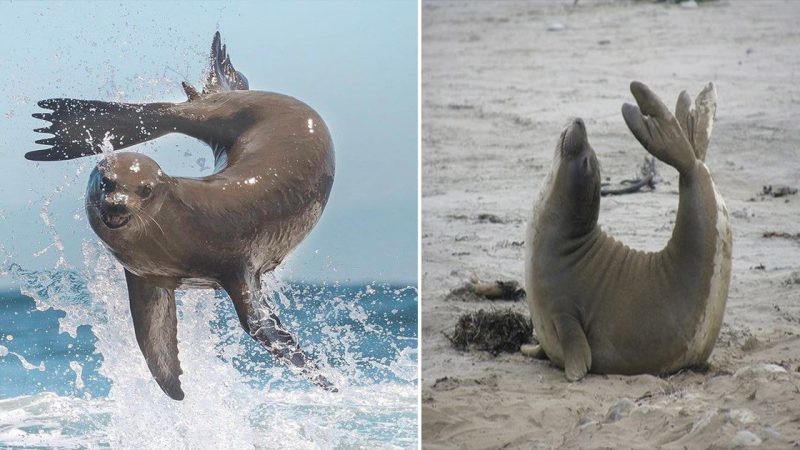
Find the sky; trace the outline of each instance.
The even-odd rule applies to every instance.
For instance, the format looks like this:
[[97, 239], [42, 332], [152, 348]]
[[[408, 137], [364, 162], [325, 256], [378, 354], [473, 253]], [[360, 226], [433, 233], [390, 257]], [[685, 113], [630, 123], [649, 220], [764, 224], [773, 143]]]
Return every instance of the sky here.
[[[42, 147], [33, 142], [45, 136], [31, 131], [46, 124], [32, 118], [38, 100], [59, 97], [136, 102], [186, 100], [179, 83], [186, 80], [200, 88], [213, 34], [219, 30], [236, 69], [245, 74], [252, 90], [272, 91], [293, 96], [312, 106], [325, 119], [333, 138], [336, 155], [336, 176], [328, 205], [315, 229], [284, 263], [282, 277], [293, 280], [337, 282], [392, 282], [417, 284], [417, 6], [415, 1], [288, 2], [221, 2], [215, 3], [127, 2], [0, 2], [0, 22], [5, 44], [0, 52], [0, 269], [14, 262], [27, 269], [84, 269], [81, 245], [99, 242], [87, 224], [83, 202], [88, 176], [99, 157], [89, 157], [71, 161], [34, 163], [23, 159], [24, 152]], [[154, 158], [170, 176], [197, 176], [210, 173], [214, 162], [209, 148], [187, 136], [172, 135], [125, 151], [140, 151]], [[9, 285], [9, 277], [0, 277], [0, 285]]]

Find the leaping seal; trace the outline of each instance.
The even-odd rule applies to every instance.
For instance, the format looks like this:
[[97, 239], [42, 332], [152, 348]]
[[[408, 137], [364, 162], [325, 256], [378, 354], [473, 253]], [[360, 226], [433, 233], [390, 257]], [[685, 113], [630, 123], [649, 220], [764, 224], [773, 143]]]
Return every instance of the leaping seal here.
[[273, 270], [316, 224], [326, 204], [334, 178], [334, 151], [330, 134], [322, 118], [307, 105], [291, 97], [275, 93], [250, 91], [247, 79], [234, 68], [218, 33], [214, 34], [209, 69], [202, 93], [184, 82], [188, 102], [131, 104], [56, 98], [37, 103], [53, 112], [32, 114], [53, 124], [35, 131], [55, 135], [36, 142], [52, 147], [27, 153], [26, 159], [38, 161], [65, 160], [133, 146], [175, 132], [198, 138], [214, 149], [215, 173], [201, 178], [172, 177], [163, 172], [153, 159], [138, 153], [112, 153], [97, 164], [90, 177], [86, 197], [86, 210], [92, 229], [124, 267], [136, 338], [152, 374], [164, 392], [176, 401], [185, 398], [178, 378], [182, 372], [178, 358], [175, 289], [179, 287], [223, 287], [232, 300], [242, 327], [276, 358], [324, 388], [335, 390], [262, 300], [260, 275]]
[[541, 348], [525, 349], [531, 354], [541, 350], [557, 365], [564, 368], [567, 380], [574, 381], [583, 378], [587, 372], [625, 374], [664, 374], [704, 363], [710, 355], [721, 327], [731, 274], [731, 234], [726, 207], [704, 162], [716, 106], [716, 92], [712, 83], [703, 89], [692, 108], [690, 97], [685, 91], [680, 94], [674, 116], [651, 90], [642, 83], [634, 82], [630, 86], [638, 107], [626, 103], [621, 110], [627, 126], [647, 151], [679, 172], [679, 205], [672, 237], [661, 252], [645, 252], [632, 249], [606, 234], [598, 225], [601, 180], [597, 158], [587, 139], [586, 126], [577, 118], [562, 132], [548, 179], [543, 186], [528, 228], [526, 255], [526, 287], [529, 294], [529, 306]]

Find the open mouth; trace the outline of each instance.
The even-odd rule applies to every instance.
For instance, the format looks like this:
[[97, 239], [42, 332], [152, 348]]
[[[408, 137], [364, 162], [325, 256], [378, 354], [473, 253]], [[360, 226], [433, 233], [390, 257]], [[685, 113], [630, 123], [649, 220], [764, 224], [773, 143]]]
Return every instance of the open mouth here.
[[121, 214], [107, 213], [102, 214], [102, 219], [108, 228], [115, 229], [124, 226], [128, 222], [130, 218], [130, 214], [125, 213]]

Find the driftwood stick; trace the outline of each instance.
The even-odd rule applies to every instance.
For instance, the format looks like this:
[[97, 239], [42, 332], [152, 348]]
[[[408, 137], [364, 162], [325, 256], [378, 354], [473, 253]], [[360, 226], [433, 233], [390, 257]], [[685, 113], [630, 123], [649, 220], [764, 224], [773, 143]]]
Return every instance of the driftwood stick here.
[[628, 186], [616, 188], [606, 187], [601, 187], [601, 196], [618, 195], [633, 193], [640, 191], [645, 186], [649, 187], [651, 190], [655, 188], [657, 172], [655, 162], [655, 158], [651, 156], [650, 158], [645, 158], [645, 162], [641, 168], [641, 177], [633, 180], [625, 180], [621, 183], [624, 184], [631, 183]]

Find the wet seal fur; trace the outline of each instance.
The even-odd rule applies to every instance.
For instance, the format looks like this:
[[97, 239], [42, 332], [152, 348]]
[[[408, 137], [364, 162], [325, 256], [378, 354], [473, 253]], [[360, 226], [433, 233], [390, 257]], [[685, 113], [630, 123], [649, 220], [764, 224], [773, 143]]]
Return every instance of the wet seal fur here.
[[602, 231], [597, 223], [600, 198], [600, 177], [597, 159], [588, 139], [583, 121], [577, 118], [562, 132], [548, 179], [543, 185], [528, 228], [526, 252], [526, 288], [531, 313], [540, 346], [523, 346], [523, 352], [532, 356], [545, 356], [564, 369], [568, 381], [580, 380], [587, 372], [623, 374], [664, 374], [704, 363], [711, 354], [721, 327], [731, 274], [731, 234], [726, 207], [704, 162], [716, 107], [716, 92], [712, 83], [703, 89], [693, 107], [686, 91], [680, 94], [674, 116], [648, 86], [633, 81], [631, 90], [639, 106], [625, 104], [621, 110], [627, 126], [647, 151], [679, 172], [679, 206], [672, 236], [665, 248], [658, 253], [633, 250]]
[[234, 68], [217, 32], [212, 43], [210, 66], [202, 93], [184, 82], [188, 101], [181, 103], [128, 104], [68, 99], [43, 100], [38, 105], [53, 112], [33, 114], [53, 125], [35, 131], [55, 135], [36, 142], [53, 147], [26, 153], [25, 158], [37, 161], [65, 160], [128, 147], [175, 132], [195, 137], [214, 149], [215, 173], [201, 178], [170, 177], [150, 157], [135, 153], [111, 153], [97, 164], [89, 179], [85, 208], [92, 228], [114, 256], [124, 265], [136, 338], [150, 370], [160, 387], [173, 399], [184, 399], [179, 377], [182, 372], [178, 358], [176, 309], [173, 291], [179, 287], [221, 287], [230, 295], [242, 327], [276, 358], [325, 389], [336, 390], [284, 328], [261, 294], [260, 275], [273, 270], [316, 224], [328, 200], [334, 177], [334, 151], [330, 134], [322, 118], [307, 105], [291, 97], [274, 93], [250, 91], [247, 79]]

